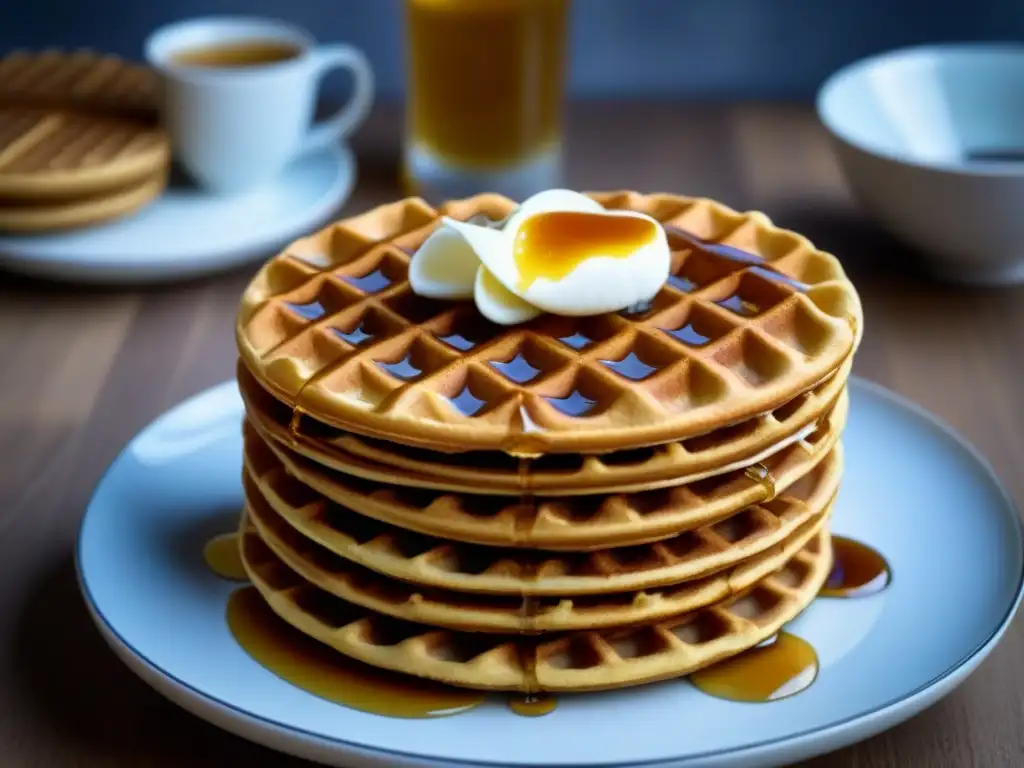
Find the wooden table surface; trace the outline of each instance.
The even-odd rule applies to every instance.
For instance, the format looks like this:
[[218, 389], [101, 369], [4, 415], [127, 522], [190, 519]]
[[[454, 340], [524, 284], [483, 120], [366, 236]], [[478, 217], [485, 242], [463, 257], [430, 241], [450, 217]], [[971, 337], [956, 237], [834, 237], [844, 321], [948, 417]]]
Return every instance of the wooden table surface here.
[[[240, 292], [257, 266], [225, 275], [175, 286], [138, 290], [98, 290], [0, 276], [0, 658], [0, 766], [306, 766], [222, 732], [154, 694], [113, 656], [92, 626], [78, 592], [72, 565], [72, 546], [84, 507], [101, 473], [133, 434], [171, 405], [233, 375], [232, 319]], [[1024, 402], [1019, 393], [1024, 374], [1024, 288], [980, 292], [940, 286], [914, 276], [912, 255], [865, 220], [853, 206], [820, 126], [806, 107], [782, 105], [587, 104], [572, 109], [568, 141], [568, 186], [586, 189], [629, 188], [708, 195], [741, 209], [762, 208], [779, 224], [800, 230], [844, 260], [863, 297], [867, 325], [855, 372], [909, 396], [951, 423], [987, 455], [1020, 504], [1024, 499]], [[817, 767], [1011, 766], [1024, 764], [1024, 633], [1018, 621], [988, 661], [957, 691], [922, 715], [872, 740], [807, 764]], [[343, 214], [397, 198], [398, 112], [379, 108], [357, 138], [361, 179]]]

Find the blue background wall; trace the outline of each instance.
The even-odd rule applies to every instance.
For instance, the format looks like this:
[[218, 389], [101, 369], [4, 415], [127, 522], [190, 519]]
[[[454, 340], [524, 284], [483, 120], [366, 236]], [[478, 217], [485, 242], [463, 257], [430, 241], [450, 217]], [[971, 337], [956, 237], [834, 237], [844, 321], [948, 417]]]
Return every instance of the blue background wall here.
[[[863, 55], [898, 46], [933, 41], [972, 40], [1024, 40], [1024, 0], [575, 0], [571, 47], [570, 93], [575, 96], [808, 98], [830, 71]], [[382, 97], [398, 98], [402, 88], [402, 0], [0, 0], [0, 49], [47, 46], [91, 46], [138, 58], [143, 38], [155, 26], [179, 18], [208, 13], [246, 13], [278, 16], [308, 27], [322, 40], [346, 40], [364, 48], [376, 68]]]

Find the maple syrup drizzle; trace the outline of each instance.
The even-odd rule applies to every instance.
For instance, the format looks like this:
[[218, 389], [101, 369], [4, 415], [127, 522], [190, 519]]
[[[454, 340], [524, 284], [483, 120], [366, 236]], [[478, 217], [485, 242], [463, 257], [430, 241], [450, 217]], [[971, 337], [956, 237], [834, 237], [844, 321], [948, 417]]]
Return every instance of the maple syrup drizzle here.
[[856, 598], [874, 595], [888, 587], [892, 579], [891, 569], [884, 557], [876, 550], [860, 542], [843, 536], [832, 535], [833, 566], [829, 576], [818, 595], [830, 598]]
[[[483, 692], [452, 687], [371, 667], [349, 658], [297, 631], [273, 613], [255, 587], [243, 587], [233, 592], [227, 603], [227, 623], [238, 644], [256, 661], [282, 679], [318, 697], [371, 714], [405, 718], [426, 718], [455, 715], [477, 707], [486, 699]], [[808, 688], [816, 679], [819, 667], [815, 648], [798, 636], [782, 631], [761, 645], [689, 675], [692, 684], [707, 695], [740, 702], [768, 702], [787, 698]], [[851, 597], [874, 594], [886, 587], [892, 578], [890, 568], [878, 551], [847, 537], [832, 536], [836, 565], [820, 595], [827, 597]], [[539, 692], [536, 670], [536, 645], [524, 642], [517, 646], [526, 680], [524, 693], [509, 695], [508, 706], [517, 715], [532, 717], [547, 715], [557, 708], [557, 697]], [[221, 534], [208, 544], [206, 550], [233, 551], [237, 558], [237, 534]], [[524, 595], [523, 615], [536, 615], [537, 599]]]
[[[419, 718], [454, 715], [477, 707], [486, 698], [482, 692], [451, 687], [378, 669], [350, 659], [299, 632], [275, 615], [253, 587], [238, 589], [228, 598], [227, 623], [240, 646], [261, 665], [290, 683], [314, 695], [368, 713], [394, 717]], [[807, 688], [818, 675], [818, 659], [813, 647], [802, 639], [784, 631], [761, 645], [692, 674], [689, 679], [700, 690], [715, 697], [746, 702], [774, 701], [791, 696]], [[891, 582], [891, 569], [878, 551], [846, 537], [833, 536], [834, 567], [819, 596], [826, 597], [858, 597], [878, 593]], [[530, 717], [545, 716], [557, 708], [557, 698], [541, 692], [537, 674], [537, 649], [532, 628], [540, 607], [539, 599], [523, 590], [521, 603], [522, 641], [516, 645], [524, 675], [524, 692], [508, 696], [508, 708], [518, 715]], [[531, 484], [531, 463], [541, 454], [524, 452], [529, 438], [519, 439], [538, 428], [525, 416], [520, 434], [509, 443], [508, 451], [518, 459], [520, 499], [514, 523], [516, 541], [525, 541], [535, 520], [536, 506]], [[225, 578], [246, 580], [237, 545], [237, 533], [217, 535], [204, 547], [204, 557], [212, 571]], [[764, 486], [768, 501], [776, 497], [775, 477], [759, 462], [745, 469], [746, 476]], [[290, 423], [290, 432], [297, 437], [303, 412], [296, 407]], [[537, 579], [539, 569], [535, 563], [526, 564], [523, 579]], [[818, 421], [816, 434], [826, 428], [827, 416]]]
[[804, 640], [783, 630], [765, 643], [691, 674], [689, 679], [693, 685], [706, 694], [719, 698], [743, 702], [768, 702], [787, 698], [808, 688], [817, 677], [819, 666], [817, 655], [813, 647]]
[[206, 542], [203, 551], [203, 557], [208, 567], [213, 573], [222, 578], [235, 581], [247, 581], [248, 577], [241, 560], [238, 534], [234, 532], [218, 534]]
[[683, 247], [696, 249], [747, 267], [753, 272], [765, 278], [785, 285], [797, 292], [803, 293], [809, 290], [810, 286], [782, 272], [761, 256], [727, 244], [707, 241], [680, 227], [664, 224], [663, 227], [669, 240], [670, 248], [679, 251], [680, 240]]
[[289, 424], [289, 431], [293, 439], [298, 439], [302, 437], [301, 428], [302, 420], [306, 413], [299, 407], [295, 405]]
[[[720, 698], [745, 702], [774, 701], [794, 695], [808, 688], [816, 678], [819, 666], [816, 652], [808, 642], [783, 630], [770, 641], [692, 674], [689, 679], [701, 692]], [[855, 598], [877, 594], [891, 583], [891, 570], [886, 560], [877, 550], [850, 538], [835, 535], [831, 538], [834, 563], [831, 573], [819, 593], [821, 597]]]
[[514, 696], [509, 699], [508, 706], [516, 714], [527, 717], [539, 717], [552, 713], [557, 707], [557, 699], [549, 694], [525, 694], [520, 696]]
[[400, 718], [430, 718], [455, 715], [477, 707], [486, 699], [484, 692], [457, 688], [401, 675], [362, 664], [304, 635], [274, 614], [254, 587], [243, 587], [232, 593], [227, 603], [227, 623], [232, 634], [244, 651], [264, 668], [291, 684], [315, 696], [367, 713]]
[[598, 252], [602, 257], [625, 258], [653, 240], [657, 233], [657, 224], [645, 218], [622, 216], [613, 216], [601, 213], [566, 211], [554, 211], [534, 215], [525, 221], [516, 235], [514, 246], [514, 257], [519, 274], [518, 290], [525, 291], [540, 277], [555, 281], [563, 279], [585, 260]]
[[[532, 638], [539, 633], [533, 628], [540, 608], [539, 598], [523, 590], [521, 595], [520, 614], [522, 626], [520, 639], [516, 646], [519, 663], [524, 673], [524, 694], [510, 697], [508, 703], [513, 712], [525, 716], [542, 716], [554, 710], [557, 704], [554, 698], [540, 695], [540, 687], [536, 670], [536, 645]], [[536, 516], [536, 504], [532, 489], [531, 468], [534, 455], [517, 454], [520, 494], [520, 502], [517, 508], [516, 533], [517, 539], [532, 526]], [[538, 564], [525, 559], [522, 574], [523, 581], [535, 581], [538, 576]]]
[[766, 493], [766, 498], [761, 501], [765, 502], [772, 501], [777, 495], [776, 479], [763, 463], [757, 463], [746, 468], [744, 472], [748, 478], [760, 484], [764, 489]]

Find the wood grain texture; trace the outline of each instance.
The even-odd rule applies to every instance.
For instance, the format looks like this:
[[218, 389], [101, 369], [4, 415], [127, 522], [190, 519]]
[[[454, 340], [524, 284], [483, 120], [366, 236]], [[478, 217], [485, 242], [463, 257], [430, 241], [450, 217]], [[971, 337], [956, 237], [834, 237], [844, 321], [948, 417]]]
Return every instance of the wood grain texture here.
[[[233, 375], [232, 317], [240, 293], [256, 266], [212, 279], [153, 289], [114, 292], [49, 284], [5, 275], [0, 281], [0, 539], [0, 765], [69, 767], [286, 766], [308, 765], [233, 738], [179, 709], [148, 689], [119, 663], [94, 631], [78, 593], [71, 560], [72, 545], [85, 503], [105, 468], [132, 434], [172, 404]], [[918, 401], [960, 430], [991, 460], [1020, 505], [1024, 496], [1024, 401], [1019, 394], [1024, 374], [1024, 289], [972, 291], [933, 284], [914, 274], [914, 256], [865, 220], [853, 206], [819, 125], [805, 107], [770, 105], [585, 104], [571, 110], [567, 157], [568, 185], [578, 188], [628, 188], [710, 195], [741, 209], [760, 208], [781, 225], [799, 229], [843, 260], [862, 293], [867, 321], [865, 340], [854, 370]], [[1024, 764], [1024, 631], [1018, 621], [994, 654], [959, 690], [915, 719], [861, 745], [803, 764], [815, 768], [932, 768], [946, 766], [999, 767]], [[379, 108], [359, 138], [360, 182], [343, 215], [396, 198], [398, 114]]]

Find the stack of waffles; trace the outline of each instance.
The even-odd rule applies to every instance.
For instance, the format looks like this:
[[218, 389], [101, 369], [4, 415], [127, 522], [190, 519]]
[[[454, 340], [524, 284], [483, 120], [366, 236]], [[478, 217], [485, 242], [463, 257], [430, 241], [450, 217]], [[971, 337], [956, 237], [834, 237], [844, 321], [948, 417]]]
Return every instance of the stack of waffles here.
[[170, 165], [170, 151], [168, 137], [156, 125], [158, 85], [157, 75], [147, 68], [87, 51], [75, 52], [46, 51], [41, 53], [13, 52], [0, 59], [0, 230], [27, 232], [70, 228], [98, 223], [132, 212], [154, 199], [165, 187]]
[[433, 208], [414, 198], [381, 207], [296, 242], [266, 265], [244, 293], [237, 323], [239, 385], [246, 405], [242, 558], [252, 582], [275, 613], [302, 632], [366, 664], [470, 688], [534, 692], [609, 689], [677, 677], [759, 645], [808, 607], [832, 565], [828, 521], [843, 470], [840, 438], [847, 415], [846, 382], [862, 326], [860, 301], [836, 259], [756, 213], [739, 213], [707, 199], [609, 192], [591, 195], [607, 208], [641, 210], [664, 224], [672, 250], [672, 276], [650, 305], [634, 311], [579, 318], [545, 315], [518, 327], [493, 326], [468, 302], [439, 302], [414, 294], [406, 278], [410, 257], [442, 217], [504, 219], [516, 204], [496, 195], [483, 195]]

